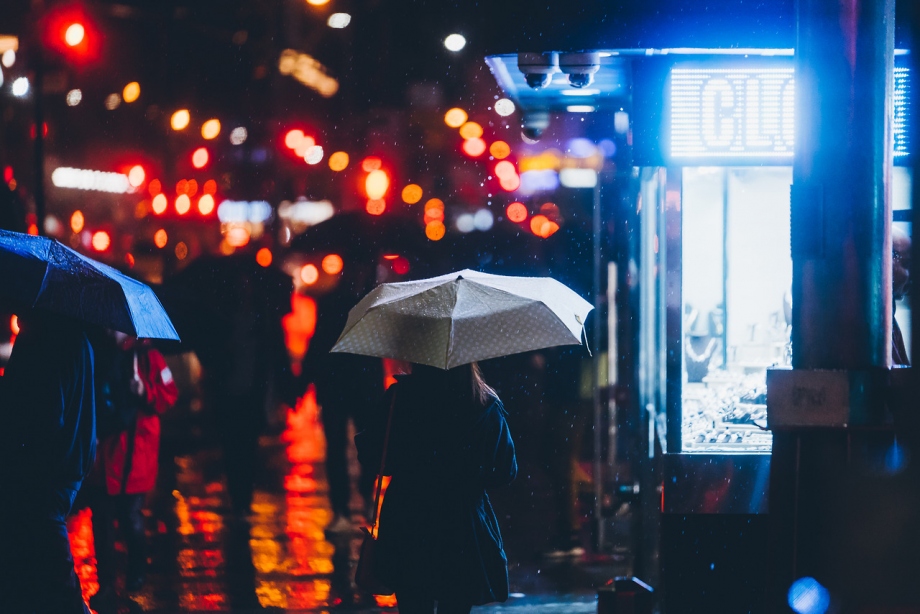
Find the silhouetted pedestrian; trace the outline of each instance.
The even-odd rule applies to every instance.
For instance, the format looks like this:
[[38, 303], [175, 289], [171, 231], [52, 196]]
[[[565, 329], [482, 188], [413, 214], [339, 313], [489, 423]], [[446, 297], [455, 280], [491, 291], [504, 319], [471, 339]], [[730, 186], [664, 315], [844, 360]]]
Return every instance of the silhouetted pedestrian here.
[[0, 576], [0, 592], [3, 612], [53, 614], [90, 613], [83, 601], [80, 582], [75, 573], [66, 524], [66, 518], [84, 479], [93, 465], [96, 441], [94, 408], [93, 351], [83, 326], [63, 317], [27, 312], [20, 317], [21, 328], [4, 375], [0, 416], [0, 482], [5, 502], [0, 510], [0, 526], [5, 527], [4, 546], [5, 571]]
[[163, 355], [147, 343], [116, 331], [115, 338], [117, 350], [105, 375], [97, 410], [99, 438], [97, 453], [96, 472], [100, 481], [92, 504], [94, 541], [100, 590], [91, 599], [92, 608], [100, 612], [115, 611], [117, 568], [115, 558], [116, 520], [127, 547], [126, 590], [136, 592], [144, 583], [147, 562], [143, 510], [146, 493], [154, 489], [157, 474], [160, 432], [160, 414], [173, 405], [178, 397], [178, 390]]
[[[330, 352], [345, 324], [349, 311], [370, 288], [374, 281], [369, 271], [346, 265], [338, 286], [330, 293], [317, 299], [317, 325], [302, 364], [303, 388], [311, 382], [315, 384], [317, 402], [321, 407], [321, 416], [326, 442], [326, 470], [333, 517], [326, 529], [333, 534], [354, 530], [350, 517], [349, 504], [351, 489], [347, 463], [348, 435], [348, 421], [353, 420], [356, 430], [363, 430], [369, 412], [377, 403], [384, 389], [382, 361], [378, 358]], [[357, 485], [367, 509], [372, 505], [371, 497], [376, 468], [369, 470], [363, 469]]]
[[477, 365], [472, 363], [446, 370], [418, 365], [389, 388], [383, 406], [376, 411], [367, 429], [356, 436], [360, 462], [370, 471], [379, 470], [390, 404], [396, 395], [384, 474], [392, 476], [382, 506], [377, 544], [377, 575], [386, 585], [394, 589], [401, 614], [433, 613], [436, 604], [439, 614], [468, 613], [473, 605], [508, 599], [507, 559], [503, 550], [501, 534], [486, 489], [509, 484], [516, 477], [517, 465], [514, 447], [501, 401], [483, 380]]

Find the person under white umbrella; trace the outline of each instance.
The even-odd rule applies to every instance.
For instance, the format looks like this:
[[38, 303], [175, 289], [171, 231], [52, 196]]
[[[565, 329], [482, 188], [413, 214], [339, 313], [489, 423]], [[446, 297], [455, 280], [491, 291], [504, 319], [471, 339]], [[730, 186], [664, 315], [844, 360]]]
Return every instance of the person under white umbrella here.
[[[344, 330], [333, 350], [405, 360], [413, 363], [411, 374], [398, 377], [368, 428], [355, 437], [361, 464], [392, 477], [381, 512], [374, 561], [361, 561], [379, 583], [395, 593], [401, 614], [432, 613], [436, 607], [440, 614], [468, 613], [474, 605], [508, 599], [507, 563], [498, 524], [485, 489], [509, 484], [517, 474], [517, 460], [504, 408], [496, 393], [484, 381], [476, 361], [547, 347], [582, 343], [584, 322], [592, 306], [567, 287], [552, 278], [507, 277], [466, 270], [431, 279], [380, 285], [352, 309]], [[370, 585], [359, 564], [359, 584]]]

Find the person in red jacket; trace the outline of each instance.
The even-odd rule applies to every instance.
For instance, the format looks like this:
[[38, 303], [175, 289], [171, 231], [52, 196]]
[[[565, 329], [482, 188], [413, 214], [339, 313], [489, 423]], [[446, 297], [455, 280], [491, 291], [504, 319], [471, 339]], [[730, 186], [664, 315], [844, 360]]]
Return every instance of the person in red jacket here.
[[93, 505], [93, 529], [100, 591], [91, 599], [91, 607], [101, 612], [113, 609], [116, 594], [115, 535], [115, 520], [123, 533], [128, 555], [126, 585], [127, 591], [137, 591], [144, 583], [146, 567], [146, 544], [142, 511], [146, 493], [154, 488], [157, 474], [160, 428], [159, 415], [175, 403], [179, 393], [163, 355], [146, 342], [115, 332], [117, 347], [111, 359], [111, 366], [102, 382], [99, 406], [99, 439], [97, 448], [96, 465], [98, 494]]

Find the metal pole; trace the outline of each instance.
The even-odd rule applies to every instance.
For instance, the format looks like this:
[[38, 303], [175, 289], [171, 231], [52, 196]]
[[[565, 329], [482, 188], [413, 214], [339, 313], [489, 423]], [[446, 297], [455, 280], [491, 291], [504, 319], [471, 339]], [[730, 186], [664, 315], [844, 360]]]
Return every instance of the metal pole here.
[[45, 231], [45, 217], [46, 213], [44, 177], [44, 115], [43, 102], [44, 58], [40, 43], [37, 39], [34, 50], [35, 56], [35, 61], [33, 83], [34, 131], [35, 131], [33, 147], [34, 161], [34, 201], [38, 234], [43, 235]]
[[603, 435], [606, 430], [602, 414], [599, 373], [601, 354], [601, 330], [603, 325], [602, 316], [604, 306], [601, 296], [601, 186], [601, 181], [598, 181], [593, 190], [593, 217], [592, 221], [593, 249], [593, 280], [592, 287], [595, 312], [595, 322], [591, 343], [593, 347], [594, 357], [592, 361], [592, 380], [594, 424], [594, 513], [596, 525], [596, 551], [601, 552], [606, 541], [603, 514], [604, 463], [602, 461]]

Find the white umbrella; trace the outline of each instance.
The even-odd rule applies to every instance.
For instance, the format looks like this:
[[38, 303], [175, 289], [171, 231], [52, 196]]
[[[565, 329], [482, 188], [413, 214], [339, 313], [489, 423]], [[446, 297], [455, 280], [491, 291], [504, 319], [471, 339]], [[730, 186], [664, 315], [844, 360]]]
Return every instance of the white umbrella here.
[[568, 287], [552, 278], [503, 276], [465, 270], [425, 280], [383, 284], [377, 287], [352, 308], [344, 329], [332, 351], [398, 359], [445, 369], [476, 361], [554, 346], [580, 344], [586, 316], [593, 307]]

